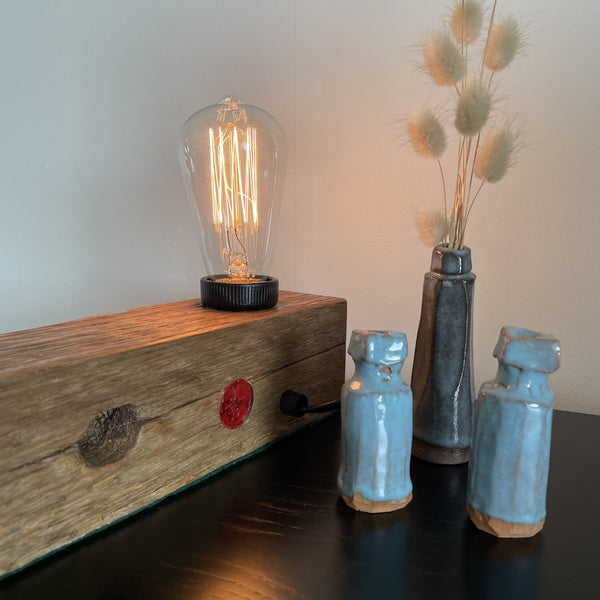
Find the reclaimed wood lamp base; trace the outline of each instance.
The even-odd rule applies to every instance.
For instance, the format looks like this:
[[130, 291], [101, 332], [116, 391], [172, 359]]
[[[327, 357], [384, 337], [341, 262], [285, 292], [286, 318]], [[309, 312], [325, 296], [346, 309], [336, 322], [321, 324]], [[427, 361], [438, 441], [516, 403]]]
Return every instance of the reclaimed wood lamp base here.
[[428, 462], [439, 464], [450, 465], [463, 464], [470, 461], [470, 447], [462, 448], [449, 448], [428, 443], [413, 437], [412, 448], [412, 456]]
[[255, 312], [226, 312], [208, 309], [195, 300], [137, 309], [116, 315], [105, 315], [0, 336], [0, 576], [143, 509], [307, 424], [321, 415], [298, 419], [280, 414], [279, 399], [288, 388], [306, 394], [315, 405], [338, 399], [344, 378], [346, 319], [346, 302], [342, 299], [281, 291], [276, 308]]
[[364, 497], [358, 492], [353, 494], [351, 498], [344, 495], [342, 497], [345, 503], [351, 508], [357, 511], [371, 513], [382, 513], [394, 511], [403, 508], [409, 504], [413, 496], [412, 492], [403, 499], [399, 500], [383, 501], [376, 501], [370, 500]]
[[469, 516], [474, 525], [479, 529], [485, 532], [500, 538], [524, 538], [531, 537], [541, 531], [545, 522], [545, 518], [535, 524], [517, 523], [509, 522], [481, 513], [469, 505], [467, 507]]

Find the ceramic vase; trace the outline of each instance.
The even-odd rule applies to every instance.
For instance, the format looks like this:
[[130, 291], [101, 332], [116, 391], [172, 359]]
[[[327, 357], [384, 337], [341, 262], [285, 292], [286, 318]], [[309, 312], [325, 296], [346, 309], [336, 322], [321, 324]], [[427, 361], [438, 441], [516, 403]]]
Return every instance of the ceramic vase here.
[[412, 396], [410, 388], [401, 380], [401, 369], [407, 354], [406, 334], [396, 332], [354, 330], [351, 336], [348, 351], [355, 363], [355, 374], [343, 385], [341, 399], [342, 443], [342, 456], [338, 479], [338, 487], [343, 500], [353, 509], [369, 513], [387, 512], [402, 508], [412, 500], [412, 484], [410, 478], [410, 455], [412, 431]]
[[474, 410], [474, 434], [468, 478], [468, 510], [470, 518], [478, 528], [498, 537], [530, 537], [543, 529], [546, 513], [546, 494], [550, 452], [553, 393], [547, 385], [548, 375], [559, 368], [560, 344], [553, 336], [513, 327], [503, 327], [493, 355], [499, 360], [497, 378], [482, 385]]
[[460, 464], [468, 461], [472, 434], [472, 406], [474, 399], [474, 385], [472, 377], [472, 310], [475, 275], [471, 271], [471, 251], [466, 247], [458, 251], [438, 244], [433, 250], [430, 271], [425, 275], [424, 280], [421, 314], [416, 343], [411, 385], [414, 401], [414, 435], [412, 452], [417, 458], [440, 464]]

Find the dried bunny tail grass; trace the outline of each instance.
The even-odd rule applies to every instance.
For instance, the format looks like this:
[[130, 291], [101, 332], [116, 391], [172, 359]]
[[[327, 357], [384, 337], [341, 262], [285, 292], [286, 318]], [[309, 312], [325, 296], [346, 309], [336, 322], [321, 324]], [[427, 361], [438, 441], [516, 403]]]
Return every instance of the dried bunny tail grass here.
[[479, 133], [487, 121], [490, 112], [491, 104], [491, 96], [486, 87], [476, 80], [468, 84], [459, 97], [456, 108], [455, 119], [454, 123], [457, 130], [460, 134], [471, 137]]
[[434, 246], [441, 242], [446, 238], [448, 229], [445, 216], [442, 212], [438, 211], [424, 210], [418, 213], [416, 220], [420, 239], [427, 246]]
[[509, 125], [505, 125], [493, 129], [479, 149], [474, 165], [474, 171], [476, 176], [480, 179], [490, 183], [494, 183], [502, 179], [511, 165], [513, 164], [514, 156], [517, 146], [517, 135]]
[[510, 64], [515, 57], [521, 50], [523, 46], [523, 35], [522, 30], [517, 20], [513, 17], [507, 17], [495, 26], [490, 33], [485, 56], [485, 66], [489, 69], [494, 72], [500, 71]]
[[459, 49], [449, 32], [444, 31], [437, 31], [426, 35], [421, 42], [421, 46], [425, 62], [425, 69], [437, 85], [444, 86], [453, 86], [465, 76], [466, 72], [466, 62]]
[[446, 137], [441, 123], [427, 106], [421, 109], [413, 109], [409, 114], [407, 124], [407, 131], [414, 150], [420, 155], [427, 158], [439, 158], [443, 153], [446, 147]]
[[481, 31], [483, 20], [483, 10], [480, 2], [476, 0], [458, 0], [453, 10], [451, 17], [450, 26], [455, 39], [460, 44], [468, 45], [474, 42], [479, 36]]

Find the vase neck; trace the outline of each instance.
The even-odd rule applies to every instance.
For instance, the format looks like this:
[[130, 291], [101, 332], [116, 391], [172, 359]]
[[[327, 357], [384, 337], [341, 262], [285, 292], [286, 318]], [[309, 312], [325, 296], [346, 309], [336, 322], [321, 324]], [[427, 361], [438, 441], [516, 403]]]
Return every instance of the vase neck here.
[[532, 396], [535, 402], [547, 405], [551, 405], [553, 398], [553, 393], [547, 385], [548, 373], [544, 373], [532, 370], [523, 369], [500, 362], [498, 366], [498, 371], [496, 377], [496, 382], [506, 388], [514, 389], [519, 396]]
[[402, 383], [400, 374], [403, 363], [399, 362], [394, 364], [388, 365], [360, 360], [355, 362], [355, 372], [354, 379], [362, 381], [369, 385], [384, 383], [388, 384], [393, 382]]

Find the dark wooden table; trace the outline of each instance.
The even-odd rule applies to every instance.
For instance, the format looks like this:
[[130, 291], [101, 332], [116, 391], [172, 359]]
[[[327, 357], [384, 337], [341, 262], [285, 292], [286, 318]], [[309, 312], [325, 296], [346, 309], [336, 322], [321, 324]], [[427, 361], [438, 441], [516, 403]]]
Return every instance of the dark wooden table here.
[[0, 582], [1, 600], [54, 598], [83, 600], [154, 599], [168, 600], [201, 599], [383, 599], [387, 598], [566, 599], [600, 598], [600, 417], [556, 411], [554, 421], [546, 526], [540, 535], [524, 540], [498, 540], [473, 528], [465, 513], [467, 466], [437, 466], [413, 459], [414, 501], [403, 511], [379, 515], [356, 514], [337, 498], [336, 479], [339, 456], [339, 421], [335, 417], [276, 443], [266, 451], [209, 479], [205, 482]]

